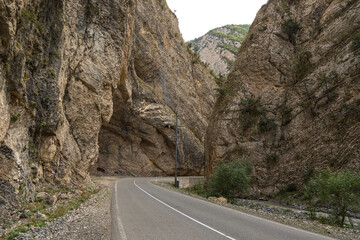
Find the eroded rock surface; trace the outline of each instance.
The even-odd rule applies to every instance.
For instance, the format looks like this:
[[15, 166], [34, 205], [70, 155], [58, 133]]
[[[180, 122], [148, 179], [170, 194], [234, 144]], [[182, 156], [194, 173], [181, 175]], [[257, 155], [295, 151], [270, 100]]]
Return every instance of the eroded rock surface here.
[[250, 158], [255, 167], [254, 175], [255, 179], [254, 194], [272, 194], [278, 192], [280, 188], [292, 183], [299, 185], [309, 177], [314, 170], [329, 166], [335, 169], [343, 169], [360, 170], [360, 84], [360, 57], [359, 53], [360, 25], [360, 2], [351, 0], [337, 1], [308, 0], [290, 1], [273, 0], [262, 7], [250, 29], [248, 36], [241, 47], [234, 67], [228, 78], [228, 82], [222, 87], [223, 93], [218, 100], [207, 133], [207, 155], [209, 162], [207, 172], [211, 173], [220, 159]]
[[191, 65], [191, 60], [177, 26], [177, 20], [164, 1], [153, 0], [145, 1], [124, 0], [99, 1], [85, 0], [61, 1], [26, 1], [0, 1], [0, 55], [1, 59], [0, 76], [0, 180], [1, 187], [0, 208], [1, 221], [7, 218], [13, 199], [33, 200], [36, 185], [44, 183], [70, 187], [80, 186], [88, 180], [90, 170], [99, 159], [99, 144], [101, 151], [99, 167], [113, 173], [130, 172], [134, 174], [152, 173], [171, 174], [174, 160], [174, 111], [179, 111], [183, 128], [180, 135], [186, 140], [179, 146], [180, 155], [181, 175], [201, 172], [203, 150], [201, 143], [214, 102], [213, 91], [216, 82], [204, 67], [198, 64]]
[[103, 126], [100, 133], [100, 154], [96, 169], [110, 173], [129, 173], [133, 175], [169, 175], [174, 173], [175, 139], [175, 128], [176, 110], [179, 115], [179, 175], [198, 175], [203, 169], [204, 159], [203, 146], [202, 142], [215, 99], [214, 94], [215, 83], [213, 78], [202, 64], [191, 60], [194, 56], [189, 53], [181, 37], [176, 17], [167, 7], [165, 1], [159, 4], [155, 1], [146, 1], [137, 3], [135, 22], [135, 32], [136, 38], [132, 58], [128, 71], [128, 76], [115, 93], [114, 106], [114, 113], [109, 123]]

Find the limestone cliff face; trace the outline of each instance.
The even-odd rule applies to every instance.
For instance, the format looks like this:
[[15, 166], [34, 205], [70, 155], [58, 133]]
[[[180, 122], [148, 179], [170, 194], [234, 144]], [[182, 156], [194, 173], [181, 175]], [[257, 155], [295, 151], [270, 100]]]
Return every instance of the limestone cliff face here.
[[198, 175], [203, 169], [204, 157], [202, 141], [215, 100], [214, 96], [215, 81], [206, 68], [192, 59], [193, 55], [189, 54], [180, 34], [176, 17], [168, 8], [165, 1], [139, 1], [136, 8], [135, 23], [135, 34], [136, 38], [128, 71], [128, 77], [124, 82], [124, 87], [117, 89], [115, 93], [114, 106], [114, 114], [110, 121], [102, 127], [100, 134], [100, 156], [95, 170], [110, 173], [129, 173], [133, 175], [147, 176], [152, 175], [168, 175], [174, 173], [175, 139], [175, 127], [176, 111], [178, 111], [180, 121], [179, 140], [179, 174], [184, 175]]
[[217, 74], [227, 75], [232, 67], [234, 61], [235, 61], [238, 50], [246, 36], [248, 32], [250, 25], [245, 24], [243, 25], [227, 25], [211, 30], [203, 36], [188, 42], [188, 44], [191, 44], [191, 48], [195, 53], [199, 54], [201, 60], [209, 65], [210, 69], [211, 69]]
[[182, 174], [199, 172], [203, 161], [199, 158], [203, 154], [200, 142], [205, 130], [214, 99], [212, 95], [215, 81], [203, 67], [189, 64], [191, 60], [177, 27], [177, 21], [166, 5], [165, 1], [152, 0], [146, 1], [124, 0], [99, 1], [85, 0], [59, 1], [27, 1], [0, 1], [0, 55], [1, 59], [0, 80], [0, 215], [5, 217], [12, 205], [17, 205], [16, 198], [32, 199], [36, 184], [47, 183], [63, 186], [79, 186], [87, 180], [91, 169], [98, 160], [100, 147], [101, 151], [99, 166], [116, 171], [129, 171], [135, 174], [144, 172], [159, 172], [170, 175], [174, 156], [174, 113], [177, 109], [184, 118], [180, 123], [187, 126], [181, 133], [187, 141], [180, 146]]
[[352, 0], [289, 0], [285, 1], [273, 0], [262, 7], [250, 29], [248, 36], [240, 48], [237, 59], [218, 100], [207, 133], [207, 158], [209, 162], [207, 171], [211, 173], [219, 159], [250, 158], [255, 167], [254, 175], [255, 181], [254, 194], [272, 194], [277, 192], [280, 187], [292, 183], [299, 185], [309, 177], [314, 170], [329, 166], [335, 169], [348, 169], [360, 171], [360, 56], [359, 52], [360, 38], [360, 2]]

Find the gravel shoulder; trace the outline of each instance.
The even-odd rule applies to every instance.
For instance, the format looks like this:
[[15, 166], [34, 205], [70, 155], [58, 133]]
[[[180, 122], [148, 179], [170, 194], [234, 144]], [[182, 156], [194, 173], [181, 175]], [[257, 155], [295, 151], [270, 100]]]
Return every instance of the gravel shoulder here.
[[22, 240], [38, 239], [43, 240], [67, 240], [71, 239], [82, 240], [101, 240], [110, 239], [111, 231], [111, 214], [110, 210], [112, 190], [114, 183], [120, 178], [114, 177], [92, 177], [93, 182], [100, 187], [100, 191], [95, 194], [77, 208], [69, 212], [64, 216], [49, 222], [45, 222], [45, 226], [38, 228], [32, 227], [26, 233], [22, 233], [15, 239]]

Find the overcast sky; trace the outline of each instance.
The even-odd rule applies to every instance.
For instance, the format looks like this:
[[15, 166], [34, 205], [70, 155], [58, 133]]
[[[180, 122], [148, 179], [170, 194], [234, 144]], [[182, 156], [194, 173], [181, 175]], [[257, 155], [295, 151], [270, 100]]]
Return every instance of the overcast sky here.
[[202, 36], [210, 30], [214, 28], [229, 24], [251, 24], [255, 17], [257, 12], [268, 0], [167, 0], [168, 5], [171, 10], [175, 12], [179, 20], [180, 30], [185, 41], [191, 40], [198, 37]]

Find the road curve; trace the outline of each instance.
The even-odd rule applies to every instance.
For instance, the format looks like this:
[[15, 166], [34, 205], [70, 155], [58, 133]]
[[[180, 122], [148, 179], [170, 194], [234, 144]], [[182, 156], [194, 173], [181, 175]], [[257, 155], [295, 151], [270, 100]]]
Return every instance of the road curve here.
[[330, 238], [267, 220], [201, 200], [197, 199], [154, 185], [149, 182], [150, 178], [125, 178], [116, 182], [112, 200], [112, 240], [216, 240], [214, 239], [247, 240], [328, 240], [332, 238]]

